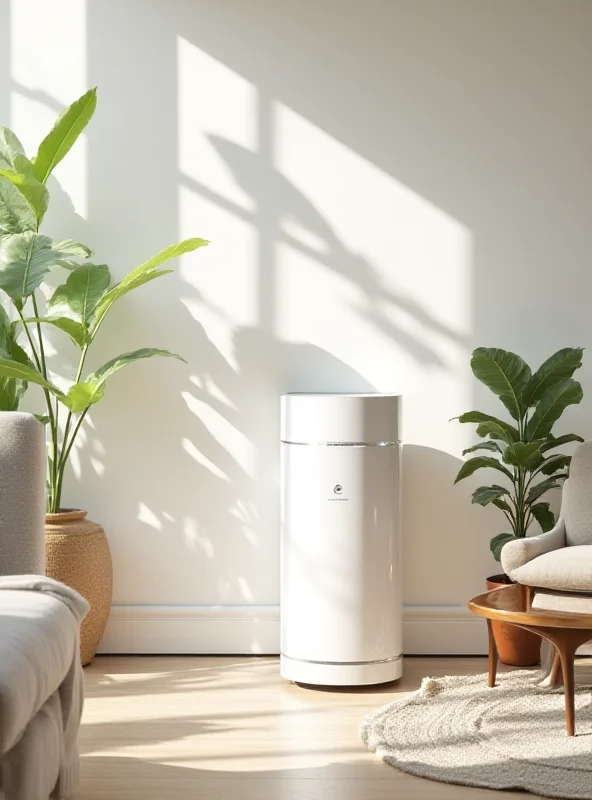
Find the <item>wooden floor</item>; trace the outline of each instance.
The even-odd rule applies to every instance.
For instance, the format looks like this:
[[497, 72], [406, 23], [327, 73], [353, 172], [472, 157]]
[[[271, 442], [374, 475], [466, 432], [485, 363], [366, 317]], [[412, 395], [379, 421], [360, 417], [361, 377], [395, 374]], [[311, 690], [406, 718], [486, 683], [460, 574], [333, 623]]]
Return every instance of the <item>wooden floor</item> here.
[[454, 800], [504, 800], [534, 796], [521, 793], [502, 793], [437, 783], [409, 776], [383, 764], [363, 746], [357, 730], [366, 713], [417, 688], [423, 676], [479, 673], [487, 670], [485, 658], [406, 658], [404, 678], [397, 683], [371, 689], [322, 690], [292, 685], [280, 679], [276, 657], [99, 657], [85, 670], [86, 700], [81, 739], [83, 784], [75, 800], [245, 800]]

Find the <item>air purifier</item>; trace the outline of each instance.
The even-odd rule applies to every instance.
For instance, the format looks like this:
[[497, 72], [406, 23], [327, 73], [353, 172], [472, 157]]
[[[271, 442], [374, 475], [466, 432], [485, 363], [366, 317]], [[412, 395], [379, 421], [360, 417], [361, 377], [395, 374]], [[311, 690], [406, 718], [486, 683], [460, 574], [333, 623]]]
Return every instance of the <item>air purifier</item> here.
[[320, 685], [362, 685], [391, 681], [402, 676], [402, 624], [400, 492], [401, 451], [400, 440], [400, 396], [375, 394], [286, 394], [281, 398], [281, 675], [290, 681]]

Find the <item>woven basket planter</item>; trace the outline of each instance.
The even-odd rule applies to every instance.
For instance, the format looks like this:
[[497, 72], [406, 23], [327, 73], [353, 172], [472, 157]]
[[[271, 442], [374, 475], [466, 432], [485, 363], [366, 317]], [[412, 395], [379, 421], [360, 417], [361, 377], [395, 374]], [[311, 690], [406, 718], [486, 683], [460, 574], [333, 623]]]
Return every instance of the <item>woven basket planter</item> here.
[[108, 542], [102, 527], [86, 518], [87, 512], [79, 510], [65, 510], [59, 513], [46, 515], [45, 531], [46, 549], [46, 574], [78, 591], [90, 604], [90, 610], [81, 627], [81, 662], [85, 666], [92, 661], [99, 643], [104, 633], [111, 606], [112, 590], [112, 564]]

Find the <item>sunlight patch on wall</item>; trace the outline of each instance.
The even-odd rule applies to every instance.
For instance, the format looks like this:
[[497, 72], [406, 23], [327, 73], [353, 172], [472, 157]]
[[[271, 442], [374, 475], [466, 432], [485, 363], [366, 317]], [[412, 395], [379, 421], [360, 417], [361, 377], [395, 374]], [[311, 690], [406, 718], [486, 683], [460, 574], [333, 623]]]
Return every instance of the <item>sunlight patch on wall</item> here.
[[217, 153], [208, 138], [209, 132], [224, 137], [247, 149], [253, 149], [256, 141], [255, 110], [256, 90], [248, 81], [179, 35], [177, 41], [178, 142], [179, 169], [181, 173], [247, 210], [253, 210], [253, 199], [232, 178], [224, 161]]
[[153, 511], [144, 503], [140, 502], [138, 505], [137, 519], [151, 528], [157, 531], [163, 531], [163, 523]]
[[[182, 396], [191, 412], [197, 416], [207, 432], [209, 439], [209, 449], [213, 456], [216, 451], [224, 454], [229, 468], [238, 473], [252, 474], [253, 468], [253, 445], [245, 435], [237, 428], [232, 419], [227, 419], [221, 409], [215, 408], [208, 397], [204, 400], [197, 399], [193, 394], [183, 391]], [[237, 477], [227, 474], [228, 470], [220, 469], [219, 473], [227, 479]], [[201, 442], [205, 444], [205, 440], [201, 438]], [[191, 452], [186, 448], [186, 452]]]
[[225, 481], [230, 482], [229, 477], [220, 468], [204, 455], [194, 443], [188, 439], [184, 437], [181, 442], [182, 448], [195, 462], [203, 466], [215, 476]]
[[230, 326], [256, 325], [256, 312], [257, 271], [256, 267], [257, 233], [252, 222], [246, 222], [215, 202], [198, 194], [192, 188], [181, 186], [179, 190], [179, 238], [199, 235], [210, 240], [210, 245], [184, 257], [180, 265], [181, 278], [188, 288], [182, 291], [182, 300], [195, 319], [206, 325], [208, 332], [219, 323], [226, 329]]
[[187, 518], [183, 520], [183, 538], [187, 545], [192, 549], [199, 549], [210, 560], [214, 558], [214, 546], [210, 538], [193, 519]]
[[275, 168], [281, 177], [277, 194], [280, 225], [276, 302], [277, 334], [289, 342], [311, 342], [347, 364], [378, 390], [405, 394], [405, 440], [457, 453], [467, 433], [444, 422], [467, 408], [472, 395], [466, 363], [472, 324], [472, 235], [464, 225], [290, 109], [278, 103], [276, 110]]
[[[12, 86], [10, 124], [22, 140], [29, 158], [35, 154], [38, 144], [49, 131], [59, 113], [87, 90], [86, 51], [86, 0], [54, 0], [50, 3], [40, 3], [35, 0], [11, 0], [11, 70]], [[56, 169], [48, 184], [54, 205], [59, 204], [63, 210], [73, 205], [76, 214], [87, 219], [87, 142], [84, 133], [68, 156]]]

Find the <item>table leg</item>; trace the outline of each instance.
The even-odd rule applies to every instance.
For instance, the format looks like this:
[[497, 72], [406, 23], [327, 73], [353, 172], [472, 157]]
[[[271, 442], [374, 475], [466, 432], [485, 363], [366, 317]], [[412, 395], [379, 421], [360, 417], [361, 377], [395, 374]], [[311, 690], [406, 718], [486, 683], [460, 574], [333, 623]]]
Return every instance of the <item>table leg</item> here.
[[488, 684], [490, 688], [494, 688], [496, 681], [496, 677], [498, 658], [498, 654], [493, 633], [492, 623], [491, 620], [487, 619], [489, 645], [488, 658]]
[[563, 677], [567, 736], [575, 736], [575, 710], [574, 687], [574, 659], [575, 651], [562, 645], [559, 650]]
[[549, 679], [549, 685], [552, 687], [556, 687], [560, 686], [562, 681], [561, 670], [561, 659], [560, 654], [558, 649], [556, 649], [552, 666]]
[[559, 681], [559, 667], [557, 663], [557, 655], [559, 659], [563, 680], [567, 736], [575, 736], [574, 658], [578, 647], [592, 640], [592, 631], [584, 629], [535, 626], [521, 626], [538, 634], [553, 644], [557, 654], [553, 663], [550, 679], [557, 685]]

